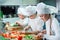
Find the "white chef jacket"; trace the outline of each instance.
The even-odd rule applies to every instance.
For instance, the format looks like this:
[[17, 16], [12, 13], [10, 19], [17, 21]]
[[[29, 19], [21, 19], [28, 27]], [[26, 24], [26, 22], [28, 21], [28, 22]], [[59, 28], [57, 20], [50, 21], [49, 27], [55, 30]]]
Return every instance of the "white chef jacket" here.
[[46, 39], [51, 40], [60, 40], [60, 29], [59, 24], [56, 18], [52, 18], [51, 30], [51, 32], [55, 35], [50, 35], [50, 18], [47, 22], [46, 20], [46, 28], [47, 34], [43, 37], [46, 37]]
[[31, 26], [32, 31], [42, 31], [43, 27], [42, 27], [44, 24], [42, 20], [38, 17], [34, 18], [36, 19], [29, 19], [29, 21], [28, 25]]
[[26, 18], [22, 19], [18, 20], [18, 21], [21, 25], [26, 26], [28, 25], [29, 18]]

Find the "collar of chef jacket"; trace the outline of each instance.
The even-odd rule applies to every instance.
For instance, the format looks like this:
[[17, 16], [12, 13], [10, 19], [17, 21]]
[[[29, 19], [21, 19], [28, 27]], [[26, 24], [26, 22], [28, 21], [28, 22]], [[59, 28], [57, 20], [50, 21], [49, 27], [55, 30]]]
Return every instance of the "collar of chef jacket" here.
[[35, 19], [31, 19], [29, 20], [29, 24], [34, 32], [35, 31], [37, 30], [40, 31], [43, 29], [42, 25], [43, 27], [43, 23], [37, 16]]
[[20, 19], [19, 22], [21, 25], [27, 26], [29, 21], [29, 18], [23, 18], [25, 19]]
[[[52, 21], [51, 30], [54, 35], [58, 35], [60, 32], [59, 28], [59, 24], [56, 18], [52, 18]], [[50, 32], [50, 20], [49, 18], [46, 22], [46, 29], [48, 36], [50, 34], [49, 30]]]
[[48, 35], [50, 35], [50, 20], [49, 18], [46, 22], [46, 30]]
[[46, 22], [46, 23], [47, 27], [46, 25], [47, 29], [46, 27], [47, 35], [45, 36], [47, 39], [47, 36], [49, 40], [51, 39], [56, 40], [60, 39], [60, 29], [59, 24], [56, 18], [53, 18], [52, 21], [52, 30], [54, 31], [55, 35], [49, 35], [49, 26], [48, 28], [49, 24], [48, 26], [50, 19]]
[[36, 31], [37, 27], [36, 29], [37, 21], [37, 17], [33, 19], [30, 19], [29, 17], [29, 24], [27, 25], [31, 26], [32, 31]]

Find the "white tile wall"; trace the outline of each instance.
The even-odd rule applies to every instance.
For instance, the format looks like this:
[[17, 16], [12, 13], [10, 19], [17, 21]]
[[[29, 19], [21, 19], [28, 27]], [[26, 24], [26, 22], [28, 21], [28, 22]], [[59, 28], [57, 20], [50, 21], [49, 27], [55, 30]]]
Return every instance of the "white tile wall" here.
[[21, 4], [26, 5], [35, 5], [37, 2], [37, 0], [0, 0], [0, 5], [23, 5]]
[[18, 20], [20, 19], [17, 17], [15, 18], [7, 18], [3, 19], [3, 22], [6, 23], [7, 22], [14, 23]]

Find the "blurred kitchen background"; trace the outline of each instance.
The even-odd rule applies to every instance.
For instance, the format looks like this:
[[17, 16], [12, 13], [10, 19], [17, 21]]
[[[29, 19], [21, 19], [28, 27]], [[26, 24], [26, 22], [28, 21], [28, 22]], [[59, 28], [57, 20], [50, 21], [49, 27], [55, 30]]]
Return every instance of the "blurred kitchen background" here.
[[24, 7], [30, 5], [35, 5], [39, 3], [39, 2], [43, 2], [49, 5], [51, 5], [57, 7], [59, 11], [57, 12], [59, 13], [54, 16], [58, 19], [59, 23], [60, 21], [60, 0], [0, 0], [0, 26], [2, 27], [3, 26], [4, 28], [4, 23], [8, 22], [13, 23], [17, 20], [18, 20], [17, 11], [18, 7]]

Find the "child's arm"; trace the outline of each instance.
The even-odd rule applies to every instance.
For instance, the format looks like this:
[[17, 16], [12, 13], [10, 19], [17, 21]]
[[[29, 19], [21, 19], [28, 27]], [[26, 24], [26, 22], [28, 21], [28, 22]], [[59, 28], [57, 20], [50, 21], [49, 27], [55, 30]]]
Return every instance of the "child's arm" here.
[[33, 34], [37, 34], [41, 32], [42, 31], [32, 31], [29, 33]]
[[18, 24], [19, 26], [23, 26], [18, 22], [15, 23]]
[[46, 30], [45, 29], [41, 31], [43, 32], [41, 33], [46, 34]]
[[23, 29], [26, 31], [32, 27], [28, 26]]

